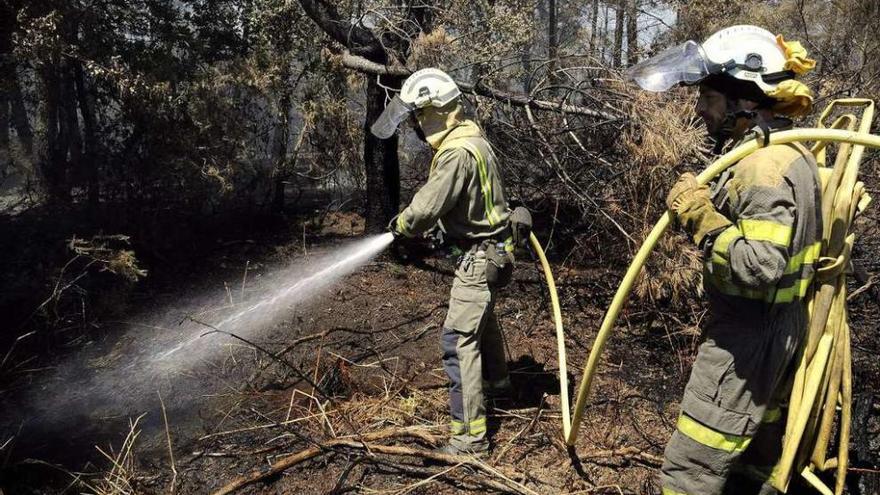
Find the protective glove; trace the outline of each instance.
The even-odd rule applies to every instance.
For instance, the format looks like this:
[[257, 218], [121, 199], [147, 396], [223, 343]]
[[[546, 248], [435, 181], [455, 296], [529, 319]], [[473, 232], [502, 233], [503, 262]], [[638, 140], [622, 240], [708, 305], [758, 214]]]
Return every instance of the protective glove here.
[[707, 185], [699, 185], [693, 173], [683, 173], [667, 195], [666, 202], [667, 206], [676, 216], [679, 222], [693, 237], [699, 247], [707, 235], [732, 225], [731, 221], [719, 213], [715, 208], [711, 200], [711, 195]]
[[400, 214], [393, 217], [390, 221], [387, 227], [388, 231], [393, 234], [395, 240], [399, 239], [403, 237], [403, 233], [399, 229], [398, 225], [398, 221]]

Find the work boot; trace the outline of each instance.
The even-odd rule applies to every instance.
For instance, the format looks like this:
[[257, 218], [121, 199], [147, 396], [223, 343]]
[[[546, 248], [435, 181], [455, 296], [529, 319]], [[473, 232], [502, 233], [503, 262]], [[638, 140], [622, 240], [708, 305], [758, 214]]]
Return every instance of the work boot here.
[[482, 442], [463, 447], [457, 446], [452, 443], [448, 443], [434, 450], [435, 453], [454, 456], [471, 456], [479, 458], [485, 457], [488, 454], [489, 446], [488, 442]]

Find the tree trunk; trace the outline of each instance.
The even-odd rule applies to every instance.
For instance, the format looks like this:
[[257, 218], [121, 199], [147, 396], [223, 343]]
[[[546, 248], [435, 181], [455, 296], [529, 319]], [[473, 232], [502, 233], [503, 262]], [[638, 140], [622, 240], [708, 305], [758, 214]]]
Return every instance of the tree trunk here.
[[279, 125], [277, 129], [275, 146], [276, 152], [273, 182], [273, 193], [272, 210], [277, 213], [283, 212], [285, 204], [285, 184], [288, 178], [287, 167], [287, 158], [290, 135], [290, 114], [292, 95], [291, 77], [292, 77], [291, 63], [287, 62], [283, 65], [281, 73], [281, 95], [279, 101]]
[[[67, 184], [68, 191], [74, 184], [80, 184], [86, 176], [82, 167], [82, 159], [83, 149], [82, 136], [79, 125], [79, 117], [77, 111], [77, 97], [75, 85], [75, 65], [77, 61], [70, 57], [62, 56], [61, 86], [62, 96], [61, 105], [62, 117], [60, 124], [64, 129], [64, 133], [67, 137], [68, 151], [65, 152], [69, 160], [68, 166], [75, 180]], [[71, 46], [76, 46], [78, 39], [78, 23], [68, 19], [64, 24], [66, 28], [65, 33], [67, 43]]]
[[599, 4], [599, 0], [593, 0], [592, 4], [591, 21], [590, 41], [589, 47], [591, 55], [596, 56], [599, 54], [599, 50], [597, 48], [597, 32], [598, 26]]
[[9, 131], [9, 106], [7, 96], [8, 92], [4, 91], [0, 95], [0, 177], [5, 178], [8, 170], [12, 170], [12, 156], [10, 148]]
[[100, 195], [98, 165], [99, 153], [96, 132], [96, 121], [94, 111], [94, 106], [91, 93], [87, 86], [83, 69], [81, 62], [77, 61], [74, 64], [74, 73], [77, 99], [83, 120], [84, 134], [84, 151], [81, 165], [85, 173], [87, 185], [87, 196], [89, 205], [93, 207], [98, 206]]
[[11, 169], [12, 161], [9, 136], [10, 120], [10, 98], [13, 81], [15, 77], [14, 66], [12, 59], [12, 31], [14, 27], [14, 11], [5, 1], [0, 4], [0, 175], [6, 176], [7, 170]]
[[615, 23], [614, 27], [615, 31], [614, 42], [614, 46], [612, 54], [612, 62], [614, 67], [620, 67], [622, 64], [623, 39], [625, 10], [625, 4], [626, 0], [617, 0], [615, 7]]
[[[12, 36], [17, 27], [17, 11], [19, 7], [15, 7], [9, 2], [0, 2], [0, 48], [0, 114], [0, 127], [0, 147], [6, 154], [9, 163], [0, 163], [0, 167], [14, 165], [11, 150], [10, 127], [15, 129], [25, 155], [30, 161], [33, 150], [33, 135], [24, 104], [22, 92], [18, 81], [17, 66], [13, 53]], [[26, 171], [24, 166], [21, 171]]]
[[11, 77], [11, 82], [12, 86], [9, 94], [12, 125], [15, 130], [24, 152], [29, 159], [33, 158], [34, 145], [33, 140], [33, 134], [25, 105], [24, 104], [24, 99], [15, 69], [14, 68]]
[[82, 166], [82, 157], [83, 151], [82, 138], [79, 126], [79, 120], [77, 110], [77, 100], [75, 88], [72, 60], [67, 60], [62, 64], [63, 70], [61, 74], [61, 90], [62, 98], [60, 108], [60, 119], [59, 123], [66, 140], [67, 147], [61, 149], [65, 158], [68, 162], [66, 166], [70, 172], [70, 180], [64, 185], [68, 193], [73, 185], [81, 183], [86, 178]]
[[604, 24], [602, 32], [601, 43], [601, 53], [600, 57], [603, 63], [607, 61], [607, 52], [609, 35], [610, 13], [610, 7], [606, 2], [603, 9], [604, 15]]
[[[385, 105], [385, 91], [373, 77], [367, 77], [366, 100], [366, 116], [364, 124], [364, 158], [366, 182], [365, 218], [367, 232], [381, 232], [389, 221], [398, 211], [400, 199], [400, 170], [397, 152], [398, 146], [397, 134], [386, 140], [381, 140], [372, 135], [369, 128], [381, 114]], [[392, 87], [397, 87], [399, 82], [383, 76], [382, 84]]]
[[627, 0], [628, 7], [626, 28], [627, 30], [627, 64], [632, 65], [638, 62], [638, 0]]
[[52, 55], [44, 64], [41, 71], [44, 93], [43, 118], [45, 133], [45, 150], [40, 159], [40, 170], [49, 200], [53, 202], [66, 200], [67, 198], [64, 192], [64, 185], [67, 181], [67, 168], [66, 157], [67, 147], [66, 138], [61, 132], [59, 121], [61, 89], [58, 73], [57, 57]]
[[557, 0], [548, 0], [548, 53], [549, 63], [548, 68], [550, 84], [555, 84], [558, 59], [558, 47], [559, 43], [558, 36]]

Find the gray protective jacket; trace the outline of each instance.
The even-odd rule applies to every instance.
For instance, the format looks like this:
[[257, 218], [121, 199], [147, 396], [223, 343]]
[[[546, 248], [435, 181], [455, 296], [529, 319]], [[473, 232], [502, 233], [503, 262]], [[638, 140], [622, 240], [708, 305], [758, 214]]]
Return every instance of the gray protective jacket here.
[[497, 158], [477, 125], [468, 119], [454, 126], [443, 138], [438, 147], [431, 165], [428, 181], [415, 195], [409, 206], [398, 216], [397, 229], [409, 238], [428, 230], [438, 223], [443, 231], [451, 237], [458, 239], [478, 239], [499, 238], [508, 225], [509, 214]]

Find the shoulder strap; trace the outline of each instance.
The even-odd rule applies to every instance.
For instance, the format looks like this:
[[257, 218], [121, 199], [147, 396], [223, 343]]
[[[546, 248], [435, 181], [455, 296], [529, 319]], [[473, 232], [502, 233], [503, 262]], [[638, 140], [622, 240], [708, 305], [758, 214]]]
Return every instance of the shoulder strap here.
[[482, 195], [483, 195], [485, 212], [490, 225], [494, 225], [500, 221], [500, 219], [494, 207], [494, 197], [492, 191], [492, 182], [489, 177], [488, 172], [488, 167], [485, 158], [476, 145], [468, 141], [468, 137], [450, 140], [438, 149], [432, 161], [430, 172], [432, 173], [436, 165], [436, 161], [443, 152], [449, 149], [458, 148], [466, 150], [474, 159], [476, 163], [476, 170], [479, 177]]

